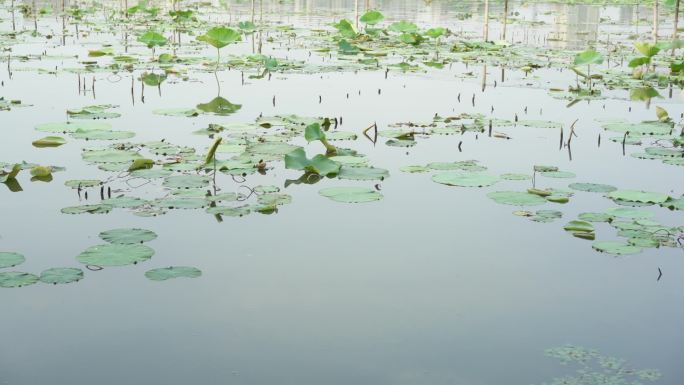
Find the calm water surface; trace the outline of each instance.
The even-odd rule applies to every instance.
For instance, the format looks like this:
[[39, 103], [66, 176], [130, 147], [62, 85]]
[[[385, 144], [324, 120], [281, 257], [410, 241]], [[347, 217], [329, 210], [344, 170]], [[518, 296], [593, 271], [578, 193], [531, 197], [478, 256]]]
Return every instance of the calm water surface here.
[[[27, 255], [22, 271], [38, 272], [53, 266], [76, 266], [74, 257], [87, 247], [101, 243], [96, 234], [115, 227], [140, 227], [155, 231], [159, 237], [148, 244], [157, 251], [151, 262], [87, 273], [78, 284], [55, 286], [40, 285], [0, 291], [0, 385], [61, 384], [297, 384], [461, 384], [466, 385], [539, 384], [566, 373], [567, 369], [543, 354], [545, 349], [569, 343], [589, 347], [662, 372], [661, 385], [683, 384], [684, 326], [684, 260], [681, 249], [648, 249], [639, 255], [617, 258], [592, 251], [590, 243], [565, 234], [561, 225], [584, 211], [600, 211], [614, 205], [599, 194], [578, 193], [562, 210], [565, 218], [550, 224], [535, 223], [510, 214], [516, 207], [497, 205], [485, 196], [488, 191], [528, 188], [529, 182], [504, 181], [486, 190], [451, 188], [431, 182], [428, 174], [402, 174], [400, 166], [433, 162], [477, 159], [494, 173], [530, 173], [533, 164], [552, 164], [578, 175], [577, 180], [679, 194], [684, 191], [680, 168], [622, 155], [621, 145], [607, 141], [597, 147], [600, 125], [593, 119], [622, 117], [634, 122], [654, 118], [653, 106], [625, 101], [625, 95], [566, 108], [567, 101], [550, 98], [544, 88], [575, 84], [571, 72], [544, 68], [530, 74], [502, 69], [454, 65], [448, 69], [416, 74], [377, 71], [312, 74], [275, 74], [271, 80], [248, 80], [243, 86], [239, 71], [221, 71], [222, 95], [244, 108], [229, 117], [176, 118], [151, 114], [156, 108], [191, 107], [217, 96], [213, 74], [195, 74], [196, 82], [163, 83], [160, 95], [148, 88], [144, 104], [130, 99], [130, 80], [96, 73], [97, 94], [78, 94], [76, 74], [51, 75], [21, 70], [38, 64], [15, 62], [11, 80], [6, 70], [0, 71], [0, 95], [33, 105], [0, 113], [0, 162], [29, 161], [68, 167], [51, 184], [22, 181], [23, 193], [0, 188], [0, 249]], [[60, 208], [79, 204], [78, 194], [62, 185], [66, 179], [105, 178], [108, 174], [81, 162], [82, 141], [72, 140], [57, 149], [35, 149], [30, 142], [45, 135], [32, 129], [36, 124], [65, 120], [65, 109], [107, 103], [120, 105], [121, 118], [112, 120], [113, 128], [136, 131], [135, 141], [167, 140], [205, 150], [209, 139], [191, 133], [211, 122], [250, 122], [260, 115], [344, 116], [343, 129], [357, 133], [375, 121], [381, 129], [394, 122], [430, 121], [433, 116], [475, 111], [496, 117], [553, 120], [568, 126], [579, 117], [572, 158], [558, 148], [557, 130], [525, 128], [510, 130], [512, 141], [479, 135], [432, 137], [407, 150], [359, 139], [349, 144], [393, 175], [381, 184], [384, 200], [366, 205], [342, 205], [318, 196], [321, 185], [292, 185], [283, 190], [294, 198], [276, 214], [227, 218], [221, 223], [201, 210], [176, 210], [156, 218], [142, 218], [120, 209], [106, 215], [63, 215]], [[546, 22], [538, 27], [520, 23], [508, 27], [513, 40], [525, 45], [576, 49], [614, 32], [619, 40], [625, 31], [648, 34], [648, 26], [636, 27], [636, 8], [514, 4], [522, 20]], [[407, 18], [423, 26], [439, 25], [479, 35], [481, 6], [458, 1], [373, 1], [392, 20]], [[326, 27], [333, 20], [354, 15], [352, 1], [298, 1], [274, 6], [265, 0], [264, 18], [303, 27]], [[42, 53], [80, 55], [78, 60], [52, 60], [51, 66], [72, 67], [105, 38], [94, 32], [85, 42], [67, 38], [64, 45], [19, 44], [11, 54]], [[151, 282], [143, 276], [148, 269], [174, 265], [195, 266], [203, 271], [202, 278]], [[248, 176], [246, 185], [277, 184], [300, 177], [298, 172], [278, 168], [265, 175]], [[675, 117], [684, 112], [683, 95], [678, 91], [658, 102]], [[671, 226], [684, 224], [684, 214], [654, 208], [658, 219]], [[305, 58], [306, 52], [265, 45], [265, 53]], [[237, 4], [230, 13], [232, 20], [249, 18], [249, 4]], [[608, 240], [616, 233], [608, 224], [597, 224], [597, 234]], [[48, 17], [40, 21], [41, 28], [59, 30], [61, 21]], [[544, 179], [544, 186], [566, 188], [567, 179]], [[0, 30], [12, 29], [7, 12], [3, 11]], [[18, 28], [32, 28], [32, 22], [18, 17]], [[140, 188], [140, 196], [153, 196], [154, 188]], [[493, 19], [491, 35], [498, 36], [500, 24]], [[250, 53], [250, 40], [234, 49]], [[476, 15], [460, 22], [456, 16], [465, 13]], [[325, 186], [350, 184], [331, 179]], [[659, 267], [665, 275], [656, 282]], [[488, 74], [483, 92], [482, 73]], [[500, 15], [500, 4], [491, 13]]]

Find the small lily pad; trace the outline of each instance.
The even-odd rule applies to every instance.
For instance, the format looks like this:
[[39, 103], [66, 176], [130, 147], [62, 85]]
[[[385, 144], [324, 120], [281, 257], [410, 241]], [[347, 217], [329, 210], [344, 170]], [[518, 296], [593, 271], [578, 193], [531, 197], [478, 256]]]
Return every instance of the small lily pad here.
[[333, 187], [329, 188], [320, 189], [319, 194], [332, 200], [337, 202], [348, 203], [362, 203], [376, 201], [382, 199], [383, 195], [369, 188], [359, 187]]
[[24, 262], [26, 257], [18, 253], [12, 252], [0, 252], [0, 268], [4, 268], [16, 266]]
[[99, 236], [104, 241], [115, 244], [134, 244], [148, 242], [157, 238], [157, 234], [149, 230], [136, 228], [123, 228], [119, 229], [108, 230], [100, 233]]
[[592, 244], [592, 248], [598, 251], [606, 253], [615, 255], [619, 255], [636, 254], [641, 252], [642, 248], [624, 243], [620, 242], [612, 241], [597, 241]]
[[49, 284], [66, 284], [79, 281], [79, 280], [83, 279], [84, 275], [82, 270], [78, 268], [51, 268], [42, 272], [39, 278], [41, 282]]
[[140, 244], [105, 244], [90, 247], [76, 257], [79, 262], [84, 264], [104, 267], [115, 266], [122, 266], [139, 263], [149, 260], [154, 254], [154, 250], [147, 246]]
[[488, 197], [498, 203], [503, 204], [521, 206], [533, 206], [545, 204], [547, 201], [542, 197], [538, 195], [532, 194], [526, 192], [512, 191], [498, 191], [487, 194]]
[[201, 276], [202, 272], [198, 269], [193, 267], [177, 266], [173, 266], [165, 268], [159, 268], [150, 270], [145, 273], [145, 276], [149, 279], [153, 281], [164, 281], [169, 279], [180, 278], [196, 278]]
[[39, 277], [33, 274], [22, 272], [4, 272], [0, 274], [0, 287], [5, 288], [11, 288], [27, 286], [35, 284], [39, 279]]

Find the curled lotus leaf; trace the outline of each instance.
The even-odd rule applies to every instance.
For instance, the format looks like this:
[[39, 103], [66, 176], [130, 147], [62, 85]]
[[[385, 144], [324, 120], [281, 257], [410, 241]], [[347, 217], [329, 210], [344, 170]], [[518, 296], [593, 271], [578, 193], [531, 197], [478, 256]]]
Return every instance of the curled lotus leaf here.
[[105, 244], [90, 247], [76, 257], [79, 262], [88, 265], [92, 265], [104, 267], [117, 266], [123, 266], [140, 263], [149, 260], [154, 254], [154, 250], [147, 246], [140, 244]]
[[82, 270], [78, 268], [51, 268], [42, 272], [39, 278], [41, 282], [49, 284], [66, 284], [79, 281], [84, 278], [84, 274]]
[[194, 267], [178, 266], [170, 266], [172, 267], [152, 269], [146, 272], [145, 275], [147, 278], [153, 281], [164, 281], [169, 279], [180, 278], [196, 278], [201, 276], [202, 272], [198, 269]]

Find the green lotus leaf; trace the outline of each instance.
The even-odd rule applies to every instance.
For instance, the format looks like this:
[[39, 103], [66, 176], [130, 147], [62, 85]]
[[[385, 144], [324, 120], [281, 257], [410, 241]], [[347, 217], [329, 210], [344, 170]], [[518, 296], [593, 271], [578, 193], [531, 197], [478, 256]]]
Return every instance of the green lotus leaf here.
[[481, 187], [490, 186], [498, 182], [500, 179], [496, 176], [478, 172], [447, 172], [433, 175], [432, 179], [434, 182], [451, 186], [470, 187]]
[[370, 25], [375, 25], [383, 21], [385, 17], [382, 13], [376, 10], [369, 10], [364, 14], [360, 17], [359, 21], [360, 21], [365, 24]]
[[146, 45], [148, 48], [152, 48], [156, 46], [162, 46], [168, 43], [168, 39], [162, 35], [154, 31], [148, 31], [143, 34], [139, 36], [137, 40], [142, 43]]
[[605, 213], [614, 217], [636, 219], [644, 219], [653, 217], [655, 215], [651, 212], [637, 209], [630, 208], [619, 207], [615, 208], [610, 208], [605, 211]]
[[582, 213], [578, 215], [578, 219], [588, 222], [610, 222], [613, 220], [613, 216], [609, 214], [604, 213], [600, 213], [588, 212], [586, 213]]
[[70, 133], [74, 132], [78, 130], [107, 130], [111, 129], [111, 125], [109, 123], [101, 122], [89, 122], [69, 121], [71, 122], [57, 123], [49, 123], [37, 125], [35, 128], [37, 131], [53, 133]]
[[354, 27], [350, 21], [346, 19], [342, 19], [337, 23], [333, 24], [333, 27], [338, 30], [338, 34], [346, 38], [352, 39], [356, 37], [358, 33], [357, 32]]
[[586, 65], [599, 64], [603, 63], [603, 56], [599, 53], [593, 49], [588, 49], [576, 55], [574, 61], [574, 65], [578, 66], [581, 65]]
[[617, 190], [617, 188], [613, 186], [603, 184], [587, 183], [573, 183], [568, 186], [573, 190], [589, 192], [608, 193]]
[[520, 181], [523, 180], [531, 180], [532, 176], [527, 174], [511, 173], [501, 174], [500, 177], [501, 179], [506, 180]]
[[199, 104], [196, 106], [197, 110], [201, 111], [205, 113], [212, 113], [216, 115], [224, 116], [232, 114], [241, 109], [242, 106], [238, 104], [234, 104], [222, 97], [218, 96], [207, 103]]
[[541, 172], [540, 175], [542, 176], [554, 178], [574, 178], [577, 176], [574, 173], [565, 171], [547, 171], [545, 172]]
[[404, 20], [397, 22], [391, 24], [388, 29], [391, 31], [401, 33], [415, 33], [419, 30], [418, 29], [417, 25], [408, 21]]
[[145, 275], [147, 278], [153, 281], [164, 281], [169, 279], [180, 278], [196, 278], [201, 276], [202, 272], [198, 269], [193, 267], [177, 266], [170, 266], [172, 267], [152, 269], [146, 272]]
[[55, 136], [47, 136], [40, 139], [33, 141], [32, 144], [35, 147], [41, 148], [48, 147], [57, 147], [62, 145], [66, 143], [66, 141], [64, 138]]
[[498, 203], [503, 204], [521, 206], [533, 206], [545, 204], [547, 201], [542, 197], [538, 195], [532, 194], [526, 192], [512, 191], [497, 191], [486, 194], [488, 197]]
[[135, 132], [125, 131], [99, 130], [85, 130], [79, 129], [69, 134], [74, 138], [78, 139], [91, 140], [118, 140], [131, 138], [135, 136]]
[[25, 261], [25, 257], [19, 253], [9, 252], [0, 252], [0, 269], [10, 267], [17, 266]]
[[73, 214], [71, 215], [88, 213], [91, 214], [105, 214], [110, 212], [113, 208], [113, 206], [106, 204], [91, 204], [89, 205], [84, 205], [68, 207], [61, 209], [61, 212], [65, 214]]
[[192, 188], [203, 188], [209, 185], [211, 178], [207, 176], [199, 175], [177, 175], [173, 176], [166, 177], [162, 185], [169, 188], [185, 189]]
[[292, 202], [292, 198], [289, 194], [275, 193], [267, 193], [258, 196], [258, 202], [263, 205], [279, 205], [288, 204]]
[[142, 159], [141, 155], [134, 151], [129, 150], [107, 149], [96, 149], [94, 150], [86, 150], [82, 153], [82, 157], [85, 161], [93, 163], [130, 163], [137, 159]]
[[363, 203], [375, 201], [382, 199], [383, 195], [378, 192], [368, 188], [360, 187], [332, 187], [319, 190], [319, 194], [332, 200], [337, 202], [348, 203]]
[[578, 220], [574, 220], [569, 222], [564, 226], [564, 230], [571, 232], [592, 232], [594, 231], [594, 227], [591, 223], [584, 221]]
[[105, 244], [90, 247], [76, 257], [79, 262], [88, 265], [92, 265], [104, 267], [121, 266], [140, 263], [149, 260], [154, 254], [154, 250], [147, 246], [140, 244]]
[[242, 40], [240, 33], [230, 28], [222, 27], [215, 27], [210, 29], [204, 34], [197, 37], [197, 40], [205, 42], [214, 47], [218, 49], [222, 48], [230, 44], [238, 42]]
[[357, 167], [343, 166], [340, 170], [338, 176], [339, 179], [356, 180], [384, 180], [390, 176], [389, 171], [385, 169], [372, 167]]
[[297, 148], [285, 156], [285, 166], [287, 169], [302, 170], [321, 175], [334, 175], [340, 173], [340, 165], [337, 163], [320, 154], [311, 159], [307, 158], [303, 148]]
[[672, 124], [658, 121], [654, 121], [652, 122], [630, 123], [623, 122], [609, 123], [602, 125], [603, 128], [608, 131], [623, 133], [629, 132], [630, 136], [635, 135], [668, 135], [672, 130]]
[[134, 244], [148, 242], [157, 238], [157, 234], [152, 231], [144, 229], [134, 228], [122, 228], [118, 229], [114, 229], [101, 232], [98, 237], [107, 242], [117, 244]]
[[33, 274], [22, 272], [4, 272], [0, 274], [0, 288], [11, 288], [27, 286], [35, 284], [39, 279], [39, 277]]
[[82, 270], [78, 268], [50, 268], [42, 272], [39, 278], [41, 282], [48, 284], [66, 284], [79, 281], [84, 278], [84, 274]]
[[660, 204], [666, 202], [670, 197], [666, 194], [654, 192], [650, 192], [633, 190], [616, 190], [608, 193], [607, 196], [612, 199], [630, 202], [651, 203]]
[[641, 252], [642, 248], [624, 243], [620, 242], [612, 241], [597, 241], [592, 244], [592, 248], [598, 251], [606, 253], [615, 255], [619, 255], [636, 254]]

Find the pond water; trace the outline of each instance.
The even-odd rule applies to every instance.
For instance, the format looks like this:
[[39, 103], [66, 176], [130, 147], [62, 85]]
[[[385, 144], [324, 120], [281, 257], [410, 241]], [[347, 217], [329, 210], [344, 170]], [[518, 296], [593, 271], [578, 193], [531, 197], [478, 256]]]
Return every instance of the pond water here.
[[[0, 4], [0, 97], [22, 104], [0, 103], [0, 162], [7, 174], [14, 164], [31, 163], [0, 189], [0, 252], [25, 255], [25, 262], [1, 270], [36, 274], [53, 267], [80, 268], [84, 279], [66, 284], [0, 288], [0, 384], [437, 384], [543, 384], [575, 372], [547, 350], [573, 344], [629, 361], [609, 383], [596, 378], [568, 384], [617, 384], [620, 379], [637, 379], [631, 369], [654, 368], [662, 375], [654, 383], [672, 385], [684, 383], [684, 306], [684, 257], [680, 246], [684, 214], [662, 207], [660, 197], [609, 200], [610, 192], [589, 192], [567, 186], [579, 182], [613, 185], [619, 190], [657, 192], [682, 208], [681, 147], [675, 147], [684, 108], [684, 94], [675, 81], [630, 80], [633, 43], [651, 39], [650, 7], [546, 4], [511, 2], [506, 44], [470, 47], [461, 42], [482, 42], [483, 3], [432, 0], [373, 1], [368, 6], [383, 12], [382, 28], [406, 19], [421, 28], [446, 27], [451, 35], [414, 45], [349, 39], [353, 48], [343, 48], [332, 23], [355, 18], [354, 1], [264, 1], [251, 2], [179, 3], [179, 9], [193, 9], [198, 20], [175, 26], [166, 15], [172, 5], [161, 2], [158, 17], [144, 10], [121, 17], [122, 2], [64, 4], [71, 16], [62, 18], [63, 2]], [[337, 161], [365, 163], [390, 173], [342, 165], [340, 177], [323, 178], [284, 166], [282, 142], [304, 147], [309, 158], [326, 152], [320, 142], [304, 140], [304, 125], [336, 118], [327, 133], [333, 146], [358, 152]], [[103, 243], [98, 233], [115, 228], [147, 228], [158, 236], [145, 244], [155, 251], [151, 258], [113, 267], [83, 263], [82, 251]], [[195, 39], [212, 26], [253, 19], [258, 31], [243, 33], [242, 41], [221, 49], [221, 64], [215, 74], [216, 49]], [[590, 69], [601, 95], [566, 92], [582, 81], [571, 68], [576, 52], [594, 46], [606, 59]], [[127, 169], [133, 161], [91, 161], [116, 143], [113, 152], [137, 151], [156, 162], [152, 170], [172, 169], [149, 178], [132, 178]], [[604, 128], [656, 120], [656, 106], [666, 110], [670, 118], [652, 126], [671, 125], [671, 134], [622, 137], [625, 130]], [[589, 212], [610, 213], [611, 223], [593, 222], [592, 241], [571, 235], [563, 226]], [[345, 203], [325, 198], [319, 189], [360, 186], [373, 202]], [[150, 269], [189, 265], [202, 271], [200, 277], [155, 281], [145, 276]], [[655, 244], [628, 255], [598, 252], [596, 240]], [[496, 191], [516, 191], [544, 206], [500, 205], [491, 198]], [[152, 51], [136, 39], [151, 28], [162, 32], [171, 42]], [[490, 40], [502, 41], [502, 2], [491, 5]], [[485, 187], [458, 187], [433, 182], [432, 175], [444, 175], [457, 184], [472, 179]], [[46, 136], [61, 136], [67, 143], [57, 147], [36, 147], [31, 143]], [[682, 59], [680, 48], [674, 56], [661, 53], [656, 72], [669, 74], [669, 61]], [[671, 11], [663, 8], [660, 31], [663, 40], [672, 35]], [[663, 97], [635, 101], [634, 89], [649, 86]], [[35, 165], [53, 166], [52, 176], [38, 180], [29, 173]], [[204, 155], [218, 136], [224, 140], [205, 171]], [[64, 183], [75, 180], [99, 180], [104, 186], [73, 188]], [[218, 204], [203, 196], [237, 192]], [[114, 105], [109, 116], [99, 108], [77, 111], [90, 105]], [[566, 198], [568, 203], [547, 202], [538, 194]], [[538, 210], [554, 210], [550, 218], [530, 217]], [[253, 151], [253, 146], [273, 143], [277, 150]], [[110, 130], [134, 133], [109, 141]], [[52, 9], [34, 21], [31, 10]], [[148, 74], [165, 74], [158, 88], [152, 79]], [[109, 194], [124, 206], [107, 206]], [[645, 232], [658, 226], [664, 238]], [[214, 173], [214, 163], [228, 168]], [[115, 257], [130, 258], [132, 249]], [[270, 68], [265, 57], [278, 59]]]

